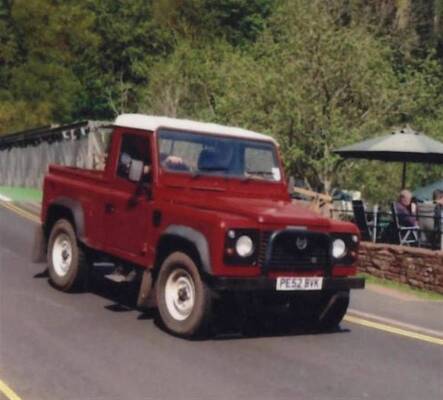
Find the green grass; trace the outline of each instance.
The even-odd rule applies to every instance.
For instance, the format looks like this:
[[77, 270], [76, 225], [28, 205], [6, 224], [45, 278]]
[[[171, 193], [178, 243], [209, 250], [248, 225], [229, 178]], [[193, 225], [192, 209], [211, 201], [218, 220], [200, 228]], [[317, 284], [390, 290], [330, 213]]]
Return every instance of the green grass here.
[[41, 202], [42, 198], [42, 191], [33, 188], [11, 187], [6, 187], [0, 186], [0, 194], [9, 198], [13, 201], [21, 202], [19, 201], [28, 202]]
[[366, 283], [385, 287], [391, 289], [398, 290], [406, 294], [412, 295], [424, 300], [443, 301], [443, 295], [432, 291], [412, 287], [407, 284], [402, 283], [386, 279], [378, 278], [368, 274], [364, 273], [360, 273], [359, 276], [366, 278]]

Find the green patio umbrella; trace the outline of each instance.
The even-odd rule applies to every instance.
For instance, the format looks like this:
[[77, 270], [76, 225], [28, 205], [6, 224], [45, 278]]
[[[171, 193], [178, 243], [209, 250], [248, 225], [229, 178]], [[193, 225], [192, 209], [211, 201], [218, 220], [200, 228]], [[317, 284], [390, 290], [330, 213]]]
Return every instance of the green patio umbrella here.
[[413, 195], [420, 200], [424, 201], [428, 201], [432, 200], [433, 194], [435, 190], [439, 190], [443, 191], [443, 179], [437, 181], [423, 187], [418, 188], [413, 191]]
[[334, 152], [345, 158], [376, 160], [391, 162], [403, 162], [402, 184], [402, 188], [405, 188], [406, 172], [406, 166], [408, 162], [435, 164], [443, 164], [443, 143], [431, 138], [408, 127], [406, 127], [386, 135], [370, 139], [335, 150]]

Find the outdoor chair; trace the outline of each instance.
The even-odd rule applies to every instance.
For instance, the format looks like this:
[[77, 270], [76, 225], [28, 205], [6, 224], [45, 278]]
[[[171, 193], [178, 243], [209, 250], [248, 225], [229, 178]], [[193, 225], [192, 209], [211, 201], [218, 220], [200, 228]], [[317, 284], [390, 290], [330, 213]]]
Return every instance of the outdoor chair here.
[[436, 233], [435, 214], [435, 204], [430, 202], [424, 203], [417, 203], [417, 219], [420, 232], [419, 236], [421, 245], [427, 247], [434, 247], [435, 237]]
[[436, 249], [443, 249], [443, 234], [442, 230], [443, 226], [443, 207], [440, 203], [435, 206], [434, 221], [434, 239], [433, 248]]
[[361, 235], [363, 241], [371, 241], [373, 236], [373, 230], [372, 232], [373, 227], [368, 221], [366, 216], [366, 212], [364, 204], [362, 200], [353, 200], [352, 205], [354, 217], [355, 222], [360, 231]]
[[398, 212], [396, 208], [395, 203], [392, 203], [391, 207], [393, 222], [393, 227], [396, 233], [398, 241], [398, 244], [402, 245], [411, 246], [420, 246], [419, 235], [419, 226], [404, 226], [400, 225]]

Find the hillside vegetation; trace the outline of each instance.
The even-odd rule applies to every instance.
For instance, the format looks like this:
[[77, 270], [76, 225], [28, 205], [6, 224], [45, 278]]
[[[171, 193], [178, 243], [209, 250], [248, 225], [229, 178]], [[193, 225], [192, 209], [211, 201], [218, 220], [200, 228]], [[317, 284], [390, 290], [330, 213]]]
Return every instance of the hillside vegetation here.
[[[330, 191], [334, 186], [360, 190], [372, 200], [391, 199], [400, 184], [400, 166], [378, 162], [340, 162], [331, 152], [335, 147], [380, 134], [393, 127], [409, 124], [435, 138], [443, 141], [443, 0], [0, 0], [0, 131], [4, 133], [54, 123], [63, 123], [81, 119], [111, 119], [121, 112], [142, 112], [212, 121], [254, 129], [275, 136], [281, 144], [287, 170], [317, 190]], [[413, 166], [407, 179], [410, 187], [441, 177], [441, 167]]]

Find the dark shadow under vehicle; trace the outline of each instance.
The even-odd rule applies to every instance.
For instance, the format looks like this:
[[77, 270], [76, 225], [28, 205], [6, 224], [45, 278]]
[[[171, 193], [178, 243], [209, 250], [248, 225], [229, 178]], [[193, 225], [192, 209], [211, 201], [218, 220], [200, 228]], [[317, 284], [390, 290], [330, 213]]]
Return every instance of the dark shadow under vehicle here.
[[[210, 324], [204, 333], [190, 340], [234, 340], [252, 338], [346, 333], [350, 331], [337, 326], [330, 329], [318, 326], [310, 314], [310, 310], [306, 308], [306, 296], [311, 295], [304, 293], [298, 297], [283, 295], [276, 298], [273, 294], [262, 293], [258, 295], [254, 294], [241, 294], [225, 296], [220, 296], [214, 302]], [[111, 302], [103, 307], [109, 311], [117, 313], [139, 311], [137, 319], [141, 321], [152, 320], [158, 328], [167, 331], [159, 318], [157, 309], [155, 307], [144, 309], [137, 308], [137, 296], [140, 283], [139, 279], [126, 283], [116, 283], [104, 278], [109, 269], [95, 267], [88, 278], [88, 286], [71, 293], [78, 295], [85, 292], [94, 294]], [[46, 268], [45, 270], [33, 276], [38, 279], [48, 279], [48, 273]], [[310, 301], [312, 307], [317, 303]], [[322, 301], [319, 297], [317, 304]]]

